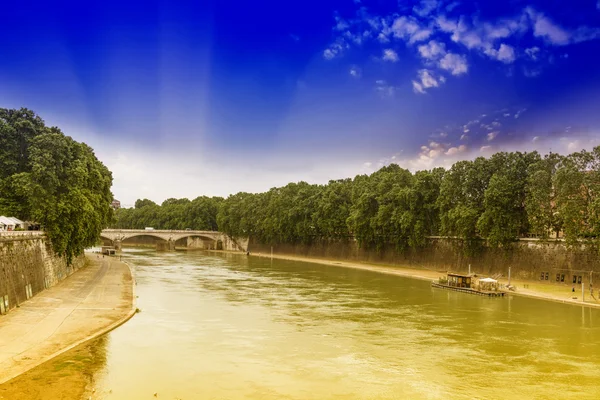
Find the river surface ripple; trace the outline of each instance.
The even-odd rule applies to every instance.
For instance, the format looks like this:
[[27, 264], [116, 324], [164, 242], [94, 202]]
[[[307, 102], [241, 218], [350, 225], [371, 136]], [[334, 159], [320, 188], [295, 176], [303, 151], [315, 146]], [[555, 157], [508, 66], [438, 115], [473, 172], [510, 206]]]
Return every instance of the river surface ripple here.
[[600, 395], [600, 311], [521, 297], [490, 299], [431, 288], [428, 282], [360, 270], [283, 260], [273, 260], [229, 254], [214, 255], [198, 252], [161, 253], [128, 249], [123, 257], [134, 266], [137, 283], [138, 307], [143, 311], [98, 344], [106, 347], [106, 364], [96, 376], [94, 399], [151, 399], [154, 393], [162, 399], [483, 399], [548, 398], [597, 399]]

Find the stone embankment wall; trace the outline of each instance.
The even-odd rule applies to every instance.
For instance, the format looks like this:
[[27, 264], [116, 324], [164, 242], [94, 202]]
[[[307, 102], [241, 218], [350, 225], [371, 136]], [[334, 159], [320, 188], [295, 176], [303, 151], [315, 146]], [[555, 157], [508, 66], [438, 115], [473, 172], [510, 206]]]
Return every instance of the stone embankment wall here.
[[[341, 260], [401, 266], [441, 271], [467, 272], [471, 265], [471, 272], [476, 274], [507, 277], [509, 268], [513, 278], [532, 280], [540, 280], [543, 274], [544, 281], [572, 284], [574, 277], [577, 284], [595, 282], [600, 286], [600, 254], [597, 249], [584, 246], [568, 249], [563, 241], [543, 241], [532, 239], [524, 239], [507, 248], [489, 248], [483, 242], [473, 256], [465, 256], [464, 244], [462, 240], [445, 238], [429, 238], [426, 246], [422, 249], [399, 252], [392, 246], [379, 250], [360, 248], [354, 239], [319, 241], [306, 245], [273, 245], [274, 254]], [[251, 239], [249, 246], [251, 252], [269, 253], [272, 249], [270, 244], [257, 243]]]
[[0, 313], [5, 313], [43, 290], [55, 285], [81, 267], [86, 260], [82, 257], [74, 260], [71, 266], [67, 266], [65, 260], [52, 254], [43, 232], [0, 232]]

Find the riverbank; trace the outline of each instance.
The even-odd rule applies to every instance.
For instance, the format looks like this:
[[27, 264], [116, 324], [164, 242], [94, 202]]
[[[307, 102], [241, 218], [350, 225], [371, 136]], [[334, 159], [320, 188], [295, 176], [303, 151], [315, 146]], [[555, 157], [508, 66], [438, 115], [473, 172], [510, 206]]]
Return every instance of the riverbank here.
[[[580, 285], [576, 285], [574, 294], [572, 291], [573, 285], [562, 284], [542, 283], [538, 281], [531, 281], [516, 279], [511, 279], [511, 285], [515, 287], [517, 291], [510, 291], [510, 294], [575, 305], [600, 308], [600, 299], [597, 295], [595, 299], [591, 298], [589, 290], [586, 290], [585, 296], [586, 301], [582, 302]], [[414, 268], [407, 266], [396, 266], [372, 264], [306, 257], [279, 254], [259, 253], [251, 253], [251, 256], [267, 258], [272, 258], [294, 261], [301, 261], [341, 267], [359, 269], [429, 281], [435, 280], [446, 274], [446, 271], [442, 271]], [[505, 278], [498, 278], [500, 284], [507, 284], [508, 280]]]
[[13, 385], [12, 379], [57, 356], [113, 329], [125, 322], [135, 314], [134, 297], [134, 283], [131, 270], [127, 264], [115, 258], [94, 255], [87, 255], [87, 265], [57, 285], [35, 296], [7, 315], [0, 318], [0, 372], [0, 399], [13, 399], [20, 390]]

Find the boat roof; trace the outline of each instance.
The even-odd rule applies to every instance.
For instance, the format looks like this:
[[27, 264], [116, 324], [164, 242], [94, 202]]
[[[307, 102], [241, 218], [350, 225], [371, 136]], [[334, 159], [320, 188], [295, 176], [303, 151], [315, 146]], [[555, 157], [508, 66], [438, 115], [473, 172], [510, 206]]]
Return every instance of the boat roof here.
[[469, 278], [473, 276], [471, 274], [467, 274], [453, 273], [448, 272], [447, 275], [447, 276], [464, 277], [469, 277]]
[[484, 279], [480, 279], [479, 282], [492, 283], [497, 283], [498, 281], [492, 278], [482, 278]]

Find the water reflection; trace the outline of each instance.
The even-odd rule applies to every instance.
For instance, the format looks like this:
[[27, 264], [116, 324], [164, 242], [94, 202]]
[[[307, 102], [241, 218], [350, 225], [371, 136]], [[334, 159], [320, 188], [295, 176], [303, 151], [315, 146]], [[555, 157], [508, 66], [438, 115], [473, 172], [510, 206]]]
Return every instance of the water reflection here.
[[213, 256], [200, 253], [160, 253], [137, 251], [126, 256], [136, 265], [138, 304], [143, 312], [111, 334], [105, 373], [98, 385], [97, 396], [109, 399], [142, 399], [155, 392], [167, 398], [195, 399], [199, 398], [314, 399], [335, 398], [355, 399], [430, 398], [549, 398], [600, 395], [600, 330], [590, 323], [599, 311], [587, 309], [580, 312], [577, 307], [524, 298], [492, 299], [433, 289], [427, 282], [338, 267], [233, 255]]

